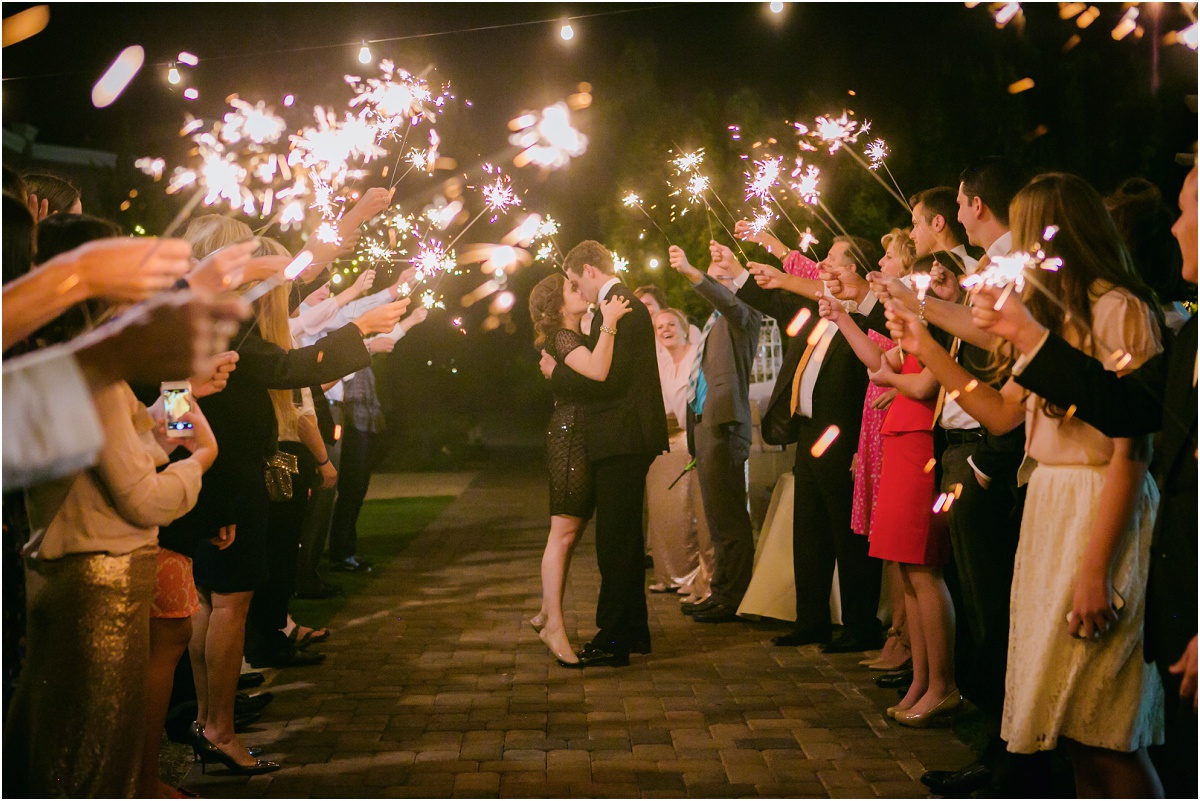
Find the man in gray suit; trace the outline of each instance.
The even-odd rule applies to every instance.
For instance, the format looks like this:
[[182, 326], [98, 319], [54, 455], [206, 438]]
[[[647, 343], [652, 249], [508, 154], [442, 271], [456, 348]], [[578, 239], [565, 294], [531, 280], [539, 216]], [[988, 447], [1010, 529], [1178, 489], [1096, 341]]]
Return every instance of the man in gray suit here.
[[752, 423], [748, 391], [763, 315], [737, 298], [730, 285], [731, 280], [713, 263], [706, 276], [690, 264], [681, 248], [672, 245], [669, 252], [671, 266], [689, 280], [693, 288], [713, 305], [715, 310], [704, 325], [690, 379], [688, 426], [689, 440], [694, 454], [706, 516], [714, 548], [714, 573], [709, 596], [697, 604], [683, 604], [683, 610], [699, 623], [732, 622], [752, 576], [754, 545], [746, 495], [745, 466], [751, 445]]

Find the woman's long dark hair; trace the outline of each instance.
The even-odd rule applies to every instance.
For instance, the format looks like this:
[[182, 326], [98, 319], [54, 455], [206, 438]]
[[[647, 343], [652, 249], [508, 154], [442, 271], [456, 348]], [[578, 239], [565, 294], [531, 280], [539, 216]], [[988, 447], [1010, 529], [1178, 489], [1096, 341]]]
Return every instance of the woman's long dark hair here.
[[542, 280], [532, 290], [529, 299], [529, 310], [536, 334], [534, 344], [534, 348], [541, 349], [557, 330], [563, 327], [562, 318], [565, 278], [559, 273], [553, 273]]

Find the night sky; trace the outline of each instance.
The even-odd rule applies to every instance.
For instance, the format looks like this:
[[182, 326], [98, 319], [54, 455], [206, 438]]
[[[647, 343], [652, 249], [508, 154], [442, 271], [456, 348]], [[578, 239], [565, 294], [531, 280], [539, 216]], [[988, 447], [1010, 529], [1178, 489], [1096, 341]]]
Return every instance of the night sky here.
[[[118, 154], [118, 170], [107, 189], [84, 195], [85, 211], [115, 219], [127, 227], [171, 218], [177, 202], [131, 168], [138, 156], [164, 156], [170, 166], [186, 163], [186, 144], [177, 134], [187, 112], [210, 119], [224, 113], [226, 94], [277, 105], [288, 92], [297, 96], [287, 121], [298, 128], [316, 103], [343, 110], [352, 95], [342, 76], [375, 74], [356, 60], [361, 40], [405, 39], [371, 44], [373, 54], [418, 74], [432, 66], [431, 84], [448, 82], [458, 99], [437, 123], [444, 155], [456, 158], [460, 172], [505, 151], [510, 118], [565, 98], [590, 82], [594, 103], [574, 119], [591, 141], [587, 154], [547, 177], [506, 165], [530, 210], [548, 211], [561, 221], [563, 249], [584, 238], [636, 244], [641, 221], [619, 207], [622, 193], [630, 189], [666, 195], [649, 177], [661, 172], [672, 143], [687, 148], [706, 143], [732, 206], [738, 207], [743, 154], [754, 140], [786, 130], [785, 122], [854, 109], [892, 149], [889, 165], [905, 192], [954, 182], [970, 158], [1002, 152], [1034, 172], [1051, 169], [1078, 172], [1106, 193], [1127, 176], [1142, 175], [1158, 183], [1172, 207], [1184, 174], [1174, 158], [1196, 142], [1197, 118], [1185, 99], [1197, 91], [1197, 54], [1181, 45], [1160, 45], [1162, 35], [1189, 24], [1178, 3], [1142, 4], [1143, 36], [1114, 41], [1110, 33], [1126, 9], [1120, 4], [1099, 4], [1100, 15], [1086, 30], [1059, 16], [1059, 4], [1025, 4], [1022, 17], [998, 30], [988, 5], [839, 3], [787, 4], [783, 14], [772, 15], [765, 4], [450, 4], [71, 4], [53, 4], [46, 31], [3, 50], [3, 123], [8, 130], [31, 124], [41, 143], [97, 148]], [[457, 337], [447, 324], [418, 328], [433, 359], [412, 358], [409, 368], [436, 370], [449, 387], [475, 376], [474, 408], [500, 409], [547, 402], [532, 347], [523, 294], [546, 270], [535, 266], [512, 277], [517, 297], [508, 336]], [[824, 184], [830, 205], [857, 233], [876, 238], [908, 215], [841, 154], [826, 165]], [[132, 43], [146, 47], [147, 64], [115, 105], [99, 111], [90, 105], [90, 88], [118, 53]], [[447, 175], [411, 177], [399, 189], [396, 202], [417, 211]], [[183, 49], [202, 59], [178, 87], [166, 83], [166, 65]], [[738, 115], [751, 106], [769, 123], [731, 143], [726, 125], [748, 123]], [[480, 224], [465, 241], [497, 241], [501, 224]], [[116, 209], [132, 185], [142, 189], [130, 211]], [[559, 37], [560, 19], [571, 16], [575, 35], [569, 43]], [[1007, 86], [1025, 77], [1035, 88], [1013, 96]], [[181, 97], [186, 85], [200, 90], [197, 102]], [[662, 273], [629, 278], [672, 283]], [[6, 17], [31, 4], [4, 3]], [[797, 150], [789, 141], [776, 151], [790, 158]]]

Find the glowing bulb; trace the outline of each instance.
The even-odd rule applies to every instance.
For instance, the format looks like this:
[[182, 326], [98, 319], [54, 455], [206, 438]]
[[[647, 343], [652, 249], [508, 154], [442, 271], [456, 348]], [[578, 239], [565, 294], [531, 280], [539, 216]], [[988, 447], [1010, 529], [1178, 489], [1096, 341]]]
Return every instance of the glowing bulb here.
[[651, 258], [648, 263], [651, 269], [657, 269], [660, 264], [659, 260], [656, 258]]
[[560, 30], [560, 36], [564, 41], [568, 41], [572, 40], [575, 34], [573, 28], [570, 23], [563, 23]]
[[191, 100], [197, 100], [199, 95], [198, 92], [195, 88], [186, 88], [183, 94], [186, 99]]
[[284, 97], [283, 102], [284, 107], [291, 107], [295, 101], [294, 95], [289, 94]]
[[369, 64], [372, 60], [372, 54], [367, 44], [364, 42], [362, 45], [358, 54], [358, 59], [361, 64]]
[[178, 54], [177, 59], [180, 63], [193, 67], [198, 65], [198, 58], [192, 53], [185, 51]]
[[779, 0], [773, 0], [769, 5], [770, 11], [773, 13], [778, 14], [782, 12], [784, 7], [784, 3]]
[[181, 79], [180, 73], [176, 67], [172, 66], [168, 72], [167, 78], [169, 83], [173, 85], [180, 83]]

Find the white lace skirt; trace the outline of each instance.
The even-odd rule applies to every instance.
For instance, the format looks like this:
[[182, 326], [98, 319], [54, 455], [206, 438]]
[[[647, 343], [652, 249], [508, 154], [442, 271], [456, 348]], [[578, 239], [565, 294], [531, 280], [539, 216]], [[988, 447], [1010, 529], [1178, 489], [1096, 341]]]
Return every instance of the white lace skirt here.
[[1116, 556], [1113, 587], [1126, 599], [1119, 622], [1097, 641], [1071, 638], [1065, 617], [1072, 607], [1077, 573], [1083, 561], [1104, 484], [1107, 466], [1038, 466], [1030, 480], [1012, 583], [1010, 629], [1002, 735], [1012, 752], [1027, 753], [1054, 748], [1060, 736], [1091, 746], [1126, 752], [1163, 741], [1163, 691], [1157, 671], [1143, 660], [1145, 594], [1152, 532], [1159, 494], [1149, 476], [1135, 505], [1132, 523]]

